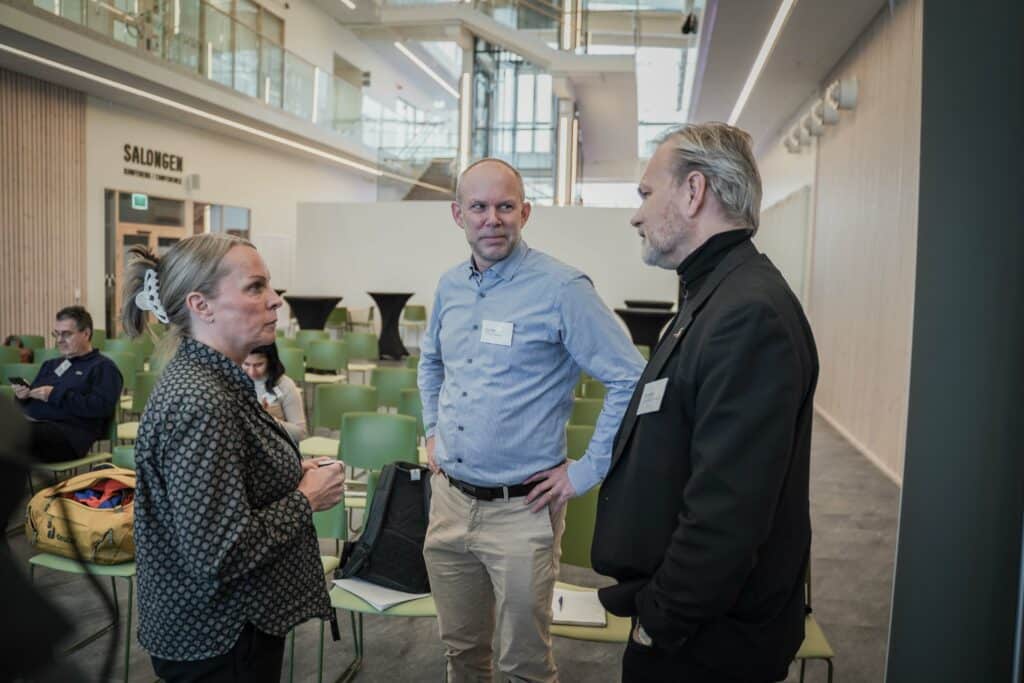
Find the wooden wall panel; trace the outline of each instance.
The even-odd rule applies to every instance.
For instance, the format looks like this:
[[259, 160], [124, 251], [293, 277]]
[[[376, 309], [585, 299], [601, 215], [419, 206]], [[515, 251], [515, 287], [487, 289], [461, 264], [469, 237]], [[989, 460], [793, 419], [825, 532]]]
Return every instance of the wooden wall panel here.
[[86, 303], [85, 96], [81, 93], [0, 68], [0, 334], [50, 334], [54, 313], [66, 305]]
[[857, 77], [860, 90], [856, 110], [841, 113], [839, 125], [827, 127], [819, 142], [816, 179], [815, 228], [809, 308], [822, 362], [817, 395], [818, 410], [897, 482], [902, 478], [906, 432], [916, 253], [921, 101], [922, 0], [897, 2], [892, 16], [886, 7], [841, 61], [831, 77]]

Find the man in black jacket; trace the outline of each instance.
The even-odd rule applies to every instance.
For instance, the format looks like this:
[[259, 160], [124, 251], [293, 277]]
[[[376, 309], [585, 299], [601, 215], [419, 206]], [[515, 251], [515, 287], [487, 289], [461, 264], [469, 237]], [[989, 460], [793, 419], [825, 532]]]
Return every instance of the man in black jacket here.
[[782, 680], [804, 636], [804, 583], [810, 548], [808, 477], [813, 399], [819, 368], [812, 333], [798, 301], [776, 268], [749, 241], [758, 224], [761, 184], [747, 133], [718, 123], [682, 126], [663, 137], [639, 184], [642, 205], [631, 221], [641, 236], [645, 263], [678, 271], [684, 293], [681, 310], [653, 353], [617, 434], [612, 462], [600, 493], [592, 555], [594, 569], [618, 581], [598, 594], [610, 613], [633, 617], [634, 629], [623, 659], [623, 681], [684, 681], [688, 683], [758, 683]]

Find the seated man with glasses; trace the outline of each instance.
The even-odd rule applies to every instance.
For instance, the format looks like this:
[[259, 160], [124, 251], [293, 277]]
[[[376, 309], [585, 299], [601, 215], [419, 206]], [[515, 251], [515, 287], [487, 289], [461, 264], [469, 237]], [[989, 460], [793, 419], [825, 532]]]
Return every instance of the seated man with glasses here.
[[112, 360], [102, 355], [91, 345], [93, 322], [89, 313], [82, 306], [70, 306], [57, 312], [53, 335], [62, 356], [44, 362], [32, 385], [20, 384], [13, 380], [15, 393], [29, 422], [30, 456], [43, 462], [59, 462], [84, 457], [95, 441], [104, 438], [117, 407], [123, 384], [121, 373]]

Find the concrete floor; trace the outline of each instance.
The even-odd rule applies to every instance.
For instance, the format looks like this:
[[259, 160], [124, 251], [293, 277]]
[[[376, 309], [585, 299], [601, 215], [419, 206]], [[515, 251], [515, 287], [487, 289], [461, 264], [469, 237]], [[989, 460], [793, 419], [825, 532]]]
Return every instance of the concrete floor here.
[[[813, 557], [813, 608], [835, 651], [836, 681], [843, 683], [876, 683], [883, 680], [898, 510], [898, 488], [822, 421], [815, 422], [811, 474], [812, 521], [814, 526]], [[396, 619], [367, 617], [365, 621], [366, 654], [359, 682], [443, 681], [443, 657], [434, 621], [425, 619]], [[621, 646], [555, 639], [554, 650], [563, 683], [594, 683], [618, 681]], [[83, 578], [44, 571], [37, 573], [37, 585], [70, 614], [74, 614], [81, 633], [87, 633], [105, 621], [99, 598], [88, 590]], [[318, 624], [308, 623], [297, 628], [295, 681], [317, 681]], [[347, 617], [341, 614], [342, 640], [334, 644], [327, 635], [325, 663], [328, 680], [334, 680], [354, 655]], [[107, 636], [69, 657], [93, 681], [98, 677], [108, 641]], [[147, 654], [136, 644], [132, 645], [130, 681], [150, 683], [156, 679]], [[589, 570], [565, 566], [562, 579], [596, 587], [606, 581]], [[17, 557], [26, 558], [32, 553], [22, 535], [9, 539]], [[809, 663], [807, 681], [825, 681], [825, 664]], [[118, 648], [113, 680], [122, 680], [123, 649]], [[127, 607], [124, 590], [119, 592], [122, 610]], [[787, 681], [799, 680], [794, 666]], [[282, 680], [288, 680], [288, 655]]]

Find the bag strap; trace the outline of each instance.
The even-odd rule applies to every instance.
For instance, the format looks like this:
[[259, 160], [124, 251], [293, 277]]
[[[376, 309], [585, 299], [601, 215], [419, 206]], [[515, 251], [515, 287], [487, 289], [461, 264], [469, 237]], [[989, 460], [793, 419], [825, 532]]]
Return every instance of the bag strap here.
[[369, 558], [384, 520], [394, 483], [395, 473], [395, 467], [393, 463], [383, 467], [374, 495], [363, 531], [358, 540], [350, 546], [347, 542], [343, 556], [342, 577], [347, 578], [354, 576], [360, 571]]

